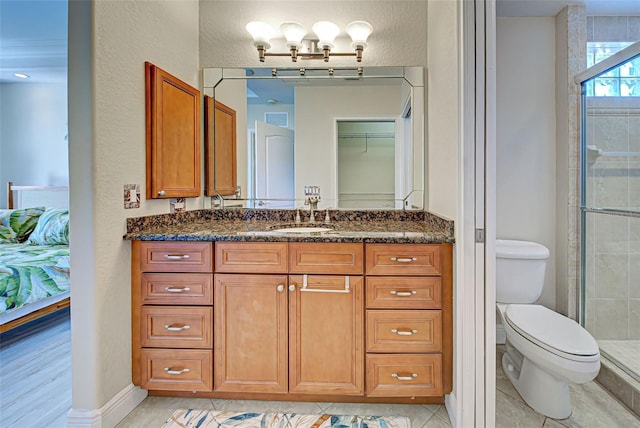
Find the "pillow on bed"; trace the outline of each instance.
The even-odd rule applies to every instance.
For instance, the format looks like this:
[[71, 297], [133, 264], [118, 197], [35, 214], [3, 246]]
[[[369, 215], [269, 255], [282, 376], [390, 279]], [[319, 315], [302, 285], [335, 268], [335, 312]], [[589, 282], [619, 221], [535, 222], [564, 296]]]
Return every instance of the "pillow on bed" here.
[[58, 209], [48, 208], [40, 217], [34, 230], [29, 237], [27, 242], [32, 245], [69, 245], [69, 213], [68, 209]]
[[6, 209], [0, 210], [0, 243], [19, 243], [25, 241], [29, 235], [35, 228], [39, 218], [45, 210], [45, 207], [33, 207], [35, 208], [13, 209]]

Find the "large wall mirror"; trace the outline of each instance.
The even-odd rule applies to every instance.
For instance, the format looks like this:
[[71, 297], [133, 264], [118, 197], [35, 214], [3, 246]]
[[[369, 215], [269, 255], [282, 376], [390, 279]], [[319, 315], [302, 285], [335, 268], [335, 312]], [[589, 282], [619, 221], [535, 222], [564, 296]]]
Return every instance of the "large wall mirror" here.
[[[204, 92], [208, 109], [205, 128], [207, 193], [226, 207], [287, 208], [304, 207], [305, 192], [320, 193], [319, 209], [424, 209], [424, 69], [420, 67], [353, 67], [325, 68], [205, 68], [203, 74]], [[229, 182], [235, 183], [236, 191], [229, 192]]]

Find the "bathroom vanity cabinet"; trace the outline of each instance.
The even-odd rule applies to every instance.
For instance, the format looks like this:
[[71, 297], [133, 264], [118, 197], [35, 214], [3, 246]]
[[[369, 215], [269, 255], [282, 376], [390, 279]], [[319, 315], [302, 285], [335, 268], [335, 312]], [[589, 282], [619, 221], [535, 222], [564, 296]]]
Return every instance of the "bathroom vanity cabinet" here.
[[451, 244], [398, 244], [349, 242], [202, 242], [132, 241], [133, 384], [149, 390], [152, 394], [225, 398], [381, 402], [440, 403], [452, 387], [452, 359]]

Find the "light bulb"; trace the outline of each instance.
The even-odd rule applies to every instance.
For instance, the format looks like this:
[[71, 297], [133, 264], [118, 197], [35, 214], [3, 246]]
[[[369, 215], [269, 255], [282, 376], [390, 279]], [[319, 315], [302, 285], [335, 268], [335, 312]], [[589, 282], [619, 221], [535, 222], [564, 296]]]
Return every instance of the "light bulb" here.
[[362, 21], [354, 21], [347, 25], [346, 30], [352, 40], [352, 47], [356, 49], [356, 46], [367, 47], [367, 40], [369, 36], [372, 32], [373, 28], [368, 22]]
[[280, 30], [287, 40], [286, 45], [290, 48], [295, 46], [299, 50], [302, 46], [301, 42], [307, 31], [302, 25], [296, 22], [285, 22], [280, 25]]
[[252, 21], [246, 25], [246, 29], [252, 36], [254, 40], [254, 46], [262, 46], [266, 49], [269, 49], [271, 46], [269, 42], [271, 38], [275, 36], [275, 30], [269, 25], [265, 23], [257, 21]]
[[319, 21], [313, 25], [312, 30], [319, 37], [318, 47], [323, 48], [333, 49], [334, 45], [333, 43], [340, 31], [339, 27], [335, 24], [331, 22], [327, 21]]

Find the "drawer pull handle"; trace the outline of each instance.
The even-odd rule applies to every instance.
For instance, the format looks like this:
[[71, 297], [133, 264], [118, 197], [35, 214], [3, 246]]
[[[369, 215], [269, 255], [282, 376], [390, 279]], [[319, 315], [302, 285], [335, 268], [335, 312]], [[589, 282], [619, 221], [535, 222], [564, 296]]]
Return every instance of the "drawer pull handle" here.
[[165, 325], [164, 328], [169, 331], [172, 331], [177, 332], [190, 329], [190, 327], [189, 325], [177, 326], [169, 325]]
[[181, 293], [190, 291], [190, 288], [188, 287], [165, 287], [165, 291], [169, 292], [170, 293]]
[[302, 292], [309, 292], [332, 293], [350, 293], [350, 280], [349, 276], [344, 276], [344, 289], [336, 289], [338, 290], [330, 289], [314, 289], [308, 288], [308, 275], [304, 273], [303, 278], [303, 282], [302, 286], [300, 290]]
[[410, 330], [405, 330], [391, 329], [391, 332], [402, 336], [410, 336], [418, 333], [418, 331], [414, 329]]
[[409, 375], [400, 375], [396, 373], [392, 373], [394, 374], [391, 374], [391, 377], [395, 378], [400, 381], [411, 381], [418, 376], [417, 373], [413, 373]]
[[167, 374], [174, 375], [180, 375], [185, 373], [189, 373], [191, 371], [187, 368], [183, 368], [179, 370], [176, 370], [169, 367], [165, 368], [164, 369]]
[[406, 258], [398, 257], [390, 257], [390, 260], [395, 262], [406, 263], [410, 263], [414, 261], [417, 261], [417, 257]]
[[185, 260], [190, 258], [191, 257], [187, 254], [165, 254], [164, 257], [165, 259], [170, 260]]
[[390, 294], [395, 295], [401, 297], [411, 297], [411, 296], [416, 294], [417, 292], [416, 290], [406, 291], [402, 291], [392, 290], [391, 289]]

